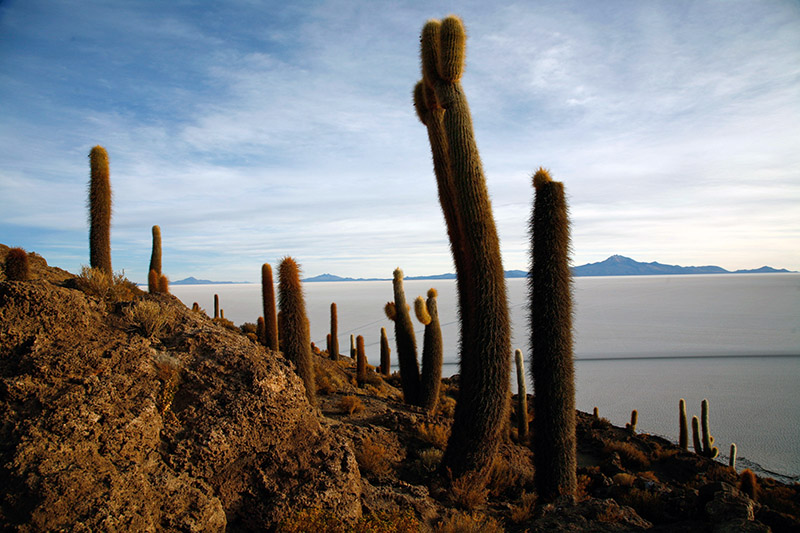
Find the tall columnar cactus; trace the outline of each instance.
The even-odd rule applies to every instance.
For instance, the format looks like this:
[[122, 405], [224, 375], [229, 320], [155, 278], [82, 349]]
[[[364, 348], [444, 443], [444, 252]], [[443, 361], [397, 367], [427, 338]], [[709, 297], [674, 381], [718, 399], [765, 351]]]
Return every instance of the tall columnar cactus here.
[[89, 196], [90, 218], [90, 266], [103, 271], [110, 275], [112, 271], [111, 260], [110, 229], [112, 206], [108, 154], [102, 146], [96, 146], [91, 149], [89, 156], [90, 160], [90, 179]]
[[680, 398], [679, 403], [679, 446], [684, 449], [688, 451], [688, 432], [687, 417], [685, 400]]
[[534, 175], [535, 200], [530, 225], [532, 237], [532, 260], [529, 280], [530, 298], [531, 367], [535, 393], [534, 398], [533, 445], [535, 468], [535, 483], [539, 496], [547, 500], [563, 495], [575, 496], [576, 486], [576, 428], [572, 322], [572, 299], [571, 272], [569, 268], [569, 222], [563, 184], [552, 181], [547, 171], [540, 168]]
[[713, 446], [714, 438], [710, 435], [709, 426], [709, 403], [707, 399], [703, 399], [701, 403], [701, 418], [702, 440], [702, 455], [711, 458], [716, 458], [720, 452], [717, 447]]
[[356, 359], [357, 355], [357, 351], [356, 346], [355, 337], [354, 335], [350, 335], [350, 355], [351, 359]]
[[385, 376], [389, 376], [391, 369], [390, 348], [386, 331], [386, 329], [382, 327], [381, 330], [380, 346], [381, 354], [381, 374]]
[[263, 317], [259, 316], [257, 320], [256, 331], [256, 335], [258, 343], [265, 345], [265, 322]]
[[[398, 360], [404, 399], [406, 403], [419, 406], [420, 388], [420, 377], [415, 334], [403, 288], [403, 271], [398, 267], [394, 272], [393, 277], [394, 307], [393, 306], [397, 355]], [[387, 316], [389, 316], [389, 310], [387, 305]]]
[[356, 339], [357, 345], [357, 383], [362, 388], [367, 381], [367, 361], [364, 344], [363, 336], [359, 335]]
[[331, 335], [329, 332], [326, 336], [326, 345], [327, 351], [329, 355], [329, 357], [332, 352], [331, 343]]
[[262, 303], [264, 315], [265, 327], [264, 344], [270, 351], [278, 351], [278, 323], [275, 304], [275, 299], [272, 269], [268, 263], [264, 263], [262, 266], [261, 276], [262, 280]]
[[428, 411], [434, 411], [438, 403], [441, 383], [441, 376], [443, 357], [442, 335], [438, 313], [437, 300], [437, 291], [432, 288], [427, 292], [428, 299], [424, 300], [419, 296], [415, 301], [415, 310], [418, 320], [425, 325], [423, 344], [422, 363], [420, 386], [419, 405]]
[[451, 434], [440, 468], [457, 478], [472, 471], [478, 480], [486, 480], [507, 416], [511, 349], [510, 342], [510, 326], [505, 282], [498, 238], [473, 129], [469, 107], [460, 80], [464, 69], [466, 35], [461, 19], [451, 16], [441, 21], [429, 21], [422, 30], [421, 48], [423, 83], [415, 92], [418, 114], [428, 128], [441, 204], [447, 224], [456, 269], [461, 333], [460, 373], [461, 381]]
[[337, 307], [336, 303], [331, 303], [330, 309], [331, 333], [331, 342], [329, 352], [332, 360], [337, 360], [339, 355], [338, 332], [338, 326]]
[[313, 362], [310, 345], [310, 335], [302, 287], [300, 279], [300, 269], [296, 262], [290, 257], [285, 257], [279, 265], [279, 276], [278, 295], [282, 321], [282, 328], [279, 334], [284, 355], [295, 364], [297, 372], [304, 382], [308, 401], [314, 406], [316, 388]]
[[516, 373], [518, 388], [518, 402], [517, 406], [518, 416], [518, 438], [520, 442], [526, 442], [528, 437], [528, 418], [527, 395], [526, 379], [524, 365], [524, 360], [522, 351], [518, 349], [515, 352]]
[[730, 449], [729, 462], [729, 466], [735, 470], [736, 466], [737, 454], [737, 448], [735, 443], [731, 443]]
[[220, 318], [220, 307], [219, 298], [218, 294], [214, 294], [214, 317], [212, 318]]
[[[152, 226], [152, 249], [149, 270], [151, 272], [155, 272], [156, 276], [156, 280], [159, 280], [162, 272], [162, 258], [161, 235], [160, 227], [157, 225]], [[159, 292], [158, 282], [154, 284], [150, 282], [150, 277], [148, 277], [148, 289], [150, 293], [154, 293]]]
[[692, 416], [692, 428], [693, 446], [696, 454], [701, 455], [702, 453], [702, 447], [700, 438], [699, 420], [696, 416]]
[[16, 247], [10, 249], [6, 255], [4, 269], [6, 278], [11, 281], [25, 281], [29, 279], [30, 275], [30, 270], [28, 254], [23, 248]]

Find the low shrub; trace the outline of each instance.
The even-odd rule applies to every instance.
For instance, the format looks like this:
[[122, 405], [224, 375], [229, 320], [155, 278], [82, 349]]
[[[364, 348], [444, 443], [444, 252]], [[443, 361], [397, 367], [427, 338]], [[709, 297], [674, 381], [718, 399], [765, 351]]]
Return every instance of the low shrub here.
[[422, 525], [411, 510], [407, 510], [388, 512], [380, 511], [363, 516], [353, 524], [342, 523], [333, 511], [318, 509], [303, 509], [283, 519], [277, 527], [278, 533], [305, 533], [309, 532], [324, 533], [416, 533], [422, 530]]
[[528, 493], [523, 491], [516, 504], [511, 507], [510, 518], [515, 524], [519, 524], [528, 520], [533, 517], [537, 497], [537, 493]]
[[124, 277], [124, 271], [121, 273], [109, 274], [102, 270], [83, 266], [80, 275], [75, 278], [75, 286], [84, 293], [110, 303], [114, 303], [133, 300], [144, 293], [135, 284]]
[[421, 450], [418, 454], [418, 458], [415, 464], [418, 472], [421, 476], [425, 476], [431, 474], [437, 470], [443, 456], [443, 451], [436, 448], [428, 448]]
[[645, 468], [649, 466], [650, 462], [648, 458], [644, 453], [629, 442], [605, 441], [604, 453], [611, 454], [615, 452], [619, 453], [621, 459], [624, 464], [630, 467]]
[[370, 438], [366, 438], [360, 444], [356, 445], [355, 454], [361, 472], [369, 477], [378, 478], [384, 478], [389, 476], [393, 471], [393, 466], [392, 462], [389, 458], [385, 447]]
[[456, 479], [451, 484], [451, 490], [450, 497], [453, 504], [463, 509], [472, 510], [485, 503], [489, 493], [489, 489], [484, 482], [483, 478], [473, 473], [468, 473]]
[[439, 449], [444, 450], [448, 441], [450, 430], [446, 426], [434, 423], [426, 423], [422, 422], [417, 427], [417, 434], [420, 439], [426, 443], [431, 445]]
[[434, 529], [435, 533], [502, 533], [505, 531], [500, 522], [493, 518], [480, 513], [456, 512], [437, 523]]
[[168, 309], [164, 308], [156, 301], [142, 300], [124, 309], [123, 314], [131, 323], [133, 327], [137, 329], [146, 337], [158, 337], [162, 332], [172, 317], [172, 313]]
[[342, 397], [339, 403], [339, 408], [350, 415], [364, 410], [364, 406], [361, 400], [357, 396], [350, 395]]
[[619, 504], [630, 506], [642, 517], [651, 521], [662, 521], [665, 517], [665, 504], [664, 499], [661, 494], [633, 487], [624, 494], [615, 498]]

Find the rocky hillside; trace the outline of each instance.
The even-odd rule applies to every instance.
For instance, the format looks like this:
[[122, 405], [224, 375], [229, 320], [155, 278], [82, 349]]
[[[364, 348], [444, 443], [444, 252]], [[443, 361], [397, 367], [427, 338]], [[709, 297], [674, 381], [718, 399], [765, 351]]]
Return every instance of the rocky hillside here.
[[[126, 279], [105, 279], [86, 271], [79, 276], [48, 266], [42, 258], [30, 253], [31, 280], [8, 281], [0, 268], [0, 527], [10, 531], [76, 530], [81, 531], [281, 531], [285, 532], [500, 531], [800, 531], [800, 487], [757, 478], [755, 488], [730, 467], [682, 449], [667, 440], [614, 427], [602, 418], [578, 412], [578, 502], [539, 503], [533, 490], [532, 452], [517, 436], [514, 409], [486, 490], [465, 484], [446, 488], [436, 469], [449, 433], [458, 380], [443, 380], [440, 407], [432, 414], [402, 403], [395, 376], [384, 379], [373, 373], [364, 387], [356, 386], [354, 362], [347, 356], [334, 361], [324, 351], [315, 357], [318, 406], [308, 405], [301, 380], [281, 354], [269, 352], [231, 324], [188, 309], [173, 296], [144, 294]], [[0, 265], [9, 250], [0, 244]]]

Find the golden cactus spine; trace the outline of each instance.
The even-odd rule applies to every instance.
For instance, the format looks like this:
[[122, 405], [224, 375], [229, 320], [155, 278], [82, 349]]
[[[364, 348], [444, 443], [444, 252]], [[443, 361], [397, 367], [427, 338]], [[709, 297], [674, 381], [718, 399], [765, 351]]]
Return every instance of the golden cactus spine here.
[[11, 281], [27, 281], [30, 277], [30, 270], [28, 254], [24, 249], [17, 247], [9, 249], [7, 256], [6, 254], [4, 267], [6, 278]]
[[337, 306], [335, 302], [331, 304], [330, 308], [331, 334], [330, 332], [331, 338], [329, 352], [332, 360], [337, 360], [339, 355], [338, 332], [338, 325]]
[[385, 376], [389, 376], [391, 367], [390, 350], [386, 329], [382, 327], [381, 330], [380, 344], [381, 354], [381, 374]]
[[533, 440], [535, 484], [540, 497], [548, 501], [563, 495], [576, 496], [576, 428], [572, 322], [572, 281], [569, 266], [569, 222], [563, 184], [552, 181], [547, 171], [540, 168], [534, 175], [535, 200], [530, 222], [531, 242], [531, 269], [529, 278], [530, 300], [531, 369], [535, 393], [534, 400]]
[[527, 395], [526, 379], [524, 365], [524, 360], [522, 351], [518, 349], [515, 352], [516, 373], [518, 388], [518, 401], [517, 408], [518, 414], [517, 418], [518, 426], [518, 440], [523, 443], [527, 441], [528, 437], [528, 418]]
[[279, 333], [282, 350], [287, 359], [294, 363], [298, 373], [305, 385], [307, 398], [313, 406], [316, 402], [315, 393], [316, 389], [314, 369], [310, 345], [310, 335], [302, 286], [300, 279], [300, 269], [296, 262], [290, 257], [285, 257], [279, 265], [279, 273], [278, 296], [281, 314], [282, 328]]
[[263, 263], [261, 273], [262, 281], [262, 302], [265, 326], [264, 344], [270, 351], [278, 351], [278, 323], [276, 311], [272, 267], [267, 263]]
[[364, 344], [363, 336], [359, 335], [356, 339], [357, 349], [357, 382], [360, 387], [363, 387], [367, 381], [367, 361]]
[[[154, 271], [158, 277], [155, 279], [159, 281], [162, 271], [162, 256], [161, 233], [160, 228], [157, 224], [152, 227], [152, 247], [149, 271]], [[150, 293], [155, 293], [159, 291], [158, 281], [154, 284], [150, 282], [150, 276], [148, 279], [148, 289]]]
[[441, 384], [441, 375], [443, 359], [443, 348], [441, 328], [438, 314], [437, 297], [437, 291], [431, 287], [427, 294], [427, 301], [419, 297], [415, 300], [415, 310], [418, 318], [425, 326], [423, 343], [422, 364], [420, 383], [419, 406], [430, 412], [435, 411], [438, 403]]
[[102, 146], [96, 146], [91, 149], [89, 156], [90, 160], [90, 177], [89, 196], [90, 218], [90, 266], [111, 275], [112, 271], [111, 259], [110, 230], [112, 207], [108, 154]]
[[[445, 171], [437, 174], [441, 201], [449, 232], [457, 272], [461, 334], [460, 347], [461, 386], [450, 437], [441, 465], [442, 471], [449, 471], [455, 479], [471, 471], [479, 482], [485, 480], [491, 466], [508, 412], [508, 395], [511, 351], [509, 318], [505, 282], [498, 238], [481, 163], [474, 136], [469, 108], [460, 81], [464, 65], [466, 34], [461, 20], [451, 15], [442, 21], [429, 21], [422, 30], [421, 47], [423, 82], [431, 91], [415, 90], [425, 98], [432, 95], [434, 99], [423, 108], [422, 119], [429, 110], [442, 108], [443, 142], [433, 141], [432, 148], [436, 162], [443, 151], [446, 155]], [[439, 135], [437, 120], [432, 120], [433, 136]]]
[[402, 389], [405, 403], [418, 405], [419, 400], [420, 380], [416, 341], [415, 335], [408, 308], [403, 287], [403, 271], [398, 267], [393, 274], [393, 284], [395, 319], [395, 336]]
[[685, 400], [680, 398], [679, 403], [679, 446], [684, 449], [688, 451], [688, 429], [686, 407]]

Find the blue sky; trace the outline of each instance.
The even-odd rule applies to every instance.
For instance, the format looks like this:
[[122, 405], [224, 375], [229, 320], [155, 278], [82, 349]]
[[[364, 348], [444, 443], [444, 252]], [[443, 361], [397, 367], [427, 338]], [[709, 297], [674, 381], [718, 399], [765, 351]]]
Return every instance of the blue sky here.
[[135, 281], [145, 281], [154, 223], [162, 226], [164, 271], [174, 280], [191, 275], [214, 280], [259, 280], [260, 264], [293, 255], [309, 276], [330, 272], [345, 276], [386, 277], [399, 265], [409, 276], [453, 271], [424, 127], [416, 120], [410, 91], [419, 77], [419, 31], [427, 19], [460, 14], [468, 31], [467, 67], [464, 78], [507, 269], [528, 268], [528, 222], [533, 194], [530, 177], [541, 164], [566, 185], [571, 209], [574, 265], [598, 261], [616, 253], [642, 260], [688, 265], [716, 264], [730, 269], [772, 266], [800, 270], [800, 3], [793, 1], [539, 1], [535, 2], [337, 1], [73, 1], [5, 0], [0, 9], [0, 242], [41, 253], [49, 263], [75, 272], [88, 262], [87, 190], [89, 149], [99, 143], [109, 151], [114, 204], [112, 251], [113, 266]]

